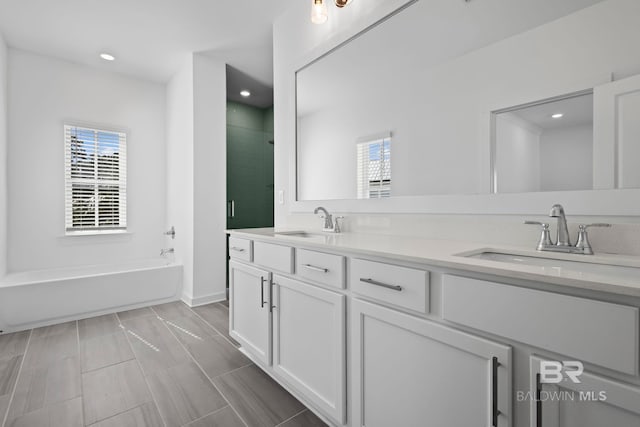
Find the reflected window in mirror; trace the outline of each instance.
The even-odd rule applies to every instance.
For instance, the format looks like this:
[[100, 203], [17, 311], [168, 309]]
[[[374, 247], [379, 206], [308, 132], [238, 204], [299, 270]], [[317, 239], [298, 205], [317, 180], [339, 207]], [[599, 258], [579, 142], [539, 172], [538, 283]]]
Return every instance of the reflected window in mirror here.
[[493, 112], [494, 128], [492, 141], [493, 179], [493, 193], [515, 193], [551, 191], [589, 190], [593, 189], [593, 92], [589, 90]]
[[357, 155], [357, 199], [386, 198], [391, 197], [391, 137], [383, 137], [357, 143], [356, 145]]

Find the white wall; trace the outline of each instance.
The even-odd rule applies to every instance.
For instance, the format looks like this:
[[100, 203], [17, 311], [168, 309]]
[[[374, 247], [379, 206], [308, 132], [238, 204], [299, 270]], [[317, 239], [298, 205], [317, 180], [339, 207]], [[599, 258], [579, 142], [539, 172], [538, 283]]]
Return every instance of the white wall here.
[[193, 59], [194, 77], [194, 217], [194, 292], [192, 304], [200, 304], [225, 298], [226, 250], [226, 70], [226, 64], [202, 55], [195, 54]]
[[509, 113], [504, 113], [496, 116], [496, 157], [497, 185], [498, 191], [504, 193], [540, 191], [541, 156], [540, 137], [542, 130]]
[[593, 142], [593, 125], [574, 126], [574, 127], [545, 130], [540, 137], [540, 183], [542, 191], [556, 191], [588, 189], [593, 188]]
[[7, 124], [7, 72], [8, 50], [3, 38], [0, 33], [0, 279], [6, 272], [7, 268], [7, 242], [8, 238], [7, 219], [8, 214], [7, 197], [7, 137], [8, 133]]
[[[165, 89], [163, 85], [136, 79], [10, 48], [8, 77], [9, 89], [9, 137], [8, 165], [9, 205], [8, 270], [13, 271], [54, 268], [79, 265], [116, 263], [131, 260], [157, 257], [164, 242], [166, 185], [165, 166]], [[64, 159], [63, 124], [67, 121], [90, 125], [113, 127], [126, 130], [128, 137], [128, 235], [66, 237], [64, 225]]]
[[170, 81], [167, 88], [167, 169], [168, 178], [167, 226], [176, 226], [176, 239], [166, 243], [175, 245], [176, 259], [184, 264], [183, 300], [192, 306], [225, 298], [226, 246], [225, 226], [226, 222], [226, 64], [198, 54], [194, 54], [185, 59], [183, 67]]
[[167, 85], [167, 101], [166, 124], [167, 146], [166, 166], [167, 172], [167, 196], [166, 205], [167, 217], [166, 228], [174, 225], [176, 232], [175, 240], [166, 239], [165, 247], [175, 247], [175, 260], [183, 264], [183, 295], [193, 296], [193, 285], [194, 187], [193, 165], [194, 161], [193, 136], [194, 132], [193, 121], [193, 63], [190, 56]]

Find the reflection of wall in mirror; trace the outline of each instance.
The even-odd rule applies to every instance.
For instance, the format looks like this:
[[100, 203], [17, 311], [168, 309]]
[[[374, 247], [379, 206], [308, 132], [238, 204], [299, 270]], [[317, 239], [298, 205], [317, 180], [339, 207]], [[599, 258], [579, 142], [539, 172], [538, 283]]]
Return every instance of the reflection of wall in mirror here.
[[523, 120], [510, 113], [503, 113], [496, 116], [496, 153], [497, 177], [497, 191], [501, 193], [514, 193], [540, 191], [540, 160], [541, 155], [540, 138], [542, 130], [534, 125]]

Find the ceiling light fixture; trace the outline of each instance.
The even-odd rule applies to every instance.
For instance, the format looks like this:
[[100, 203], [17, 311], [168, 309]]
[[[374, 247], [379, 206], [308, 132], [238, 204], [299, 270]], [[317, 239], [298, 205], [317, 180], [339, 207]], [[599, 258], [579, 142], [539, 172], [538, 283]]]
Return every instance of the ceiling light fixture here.
[[312, 23], [317, 24], [322, 24], [326, 22], [328, 18], [328, 10], [326, 4], [323, 0], [312, 0], [311, 19]]
[[110, 61], [114, 61], [116, 57], [108, 53], [101, 53], [100, 56], [103, 60]]
[[558, 119], [563, 117], [565, 115], [561, 113], [557, 113], [550, 116], [554, 119]]
[[335, 0], [335, 4], [338, 8], [342, 8], [344, 7], [352, 1], [350, 0]]
[[241, 96], [245, 97], [249, 97], [251, 95], [250, 91], [246, 90], [242, 90], [240, 93]]

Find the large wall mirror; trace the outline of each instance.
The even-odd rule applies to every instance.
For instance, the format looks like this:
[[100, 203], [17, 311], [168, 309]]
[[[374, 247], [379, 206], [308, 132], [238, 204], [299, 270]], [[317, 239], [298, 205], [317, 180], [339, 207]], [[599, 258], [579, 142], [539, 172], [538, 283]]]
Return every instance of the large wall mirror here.
[[408, 196], [543, 192], [627, 188], [640, 188], [640, 78], [640, 56], [636, 55], [640, 31], [640, 2], [636, 0], [573, 0], [533, 2], [506, 0], [471, 1], [421, 0], [410, 2], [402, 9], [296, 71], [296, 200], [335, 200]]

